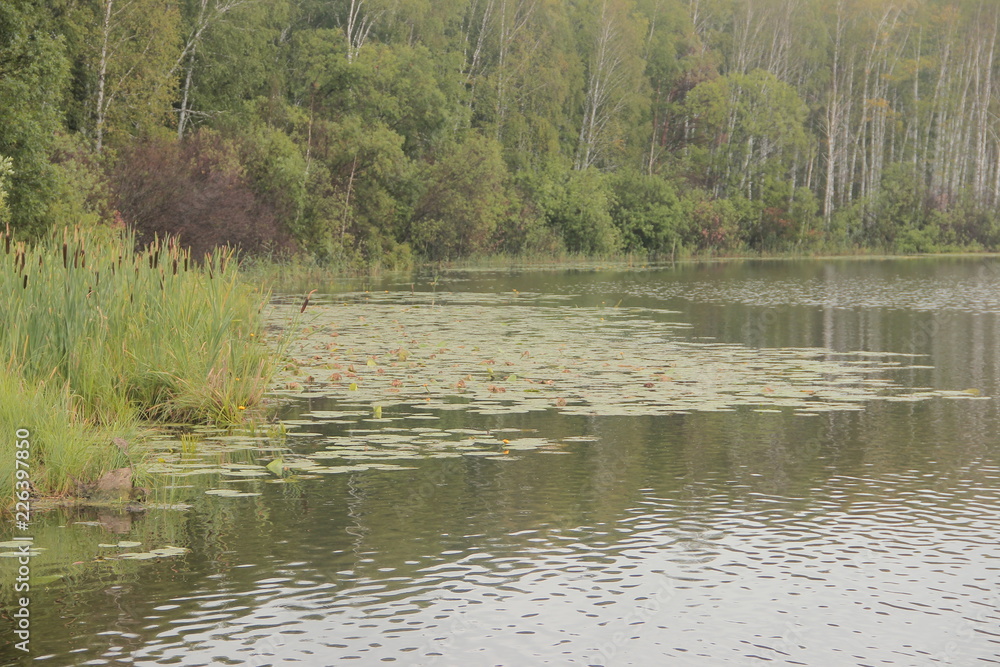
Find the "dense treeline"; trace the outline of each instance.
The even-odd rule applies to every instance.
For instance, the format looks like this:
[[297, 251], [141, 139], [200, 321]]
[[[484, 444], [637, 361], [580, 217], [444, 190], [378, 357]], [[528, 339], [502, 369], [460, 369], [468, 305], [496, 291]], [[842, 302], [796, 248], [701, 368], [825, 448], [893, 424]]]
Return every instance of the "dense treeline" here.
[[867, 247], [916, 252], [957, 246], [993, 248], [1000, 243], [1000, 84], [997, 49], [1000, 3], [983, 0], [102, 0], [6, 0], [0, 7], [0, 208], [0, 218], [24, 236], [37, 236], [53, 226], [110, 220], [135, 227], [142, 239], [173, 231], [197, 251], [225, 242], [252, 252], [302, 251], [324, 262], [400, 265], [415, 255], [438, 260], [486, 253], [575, 252], [583, 253], [766, 250]]

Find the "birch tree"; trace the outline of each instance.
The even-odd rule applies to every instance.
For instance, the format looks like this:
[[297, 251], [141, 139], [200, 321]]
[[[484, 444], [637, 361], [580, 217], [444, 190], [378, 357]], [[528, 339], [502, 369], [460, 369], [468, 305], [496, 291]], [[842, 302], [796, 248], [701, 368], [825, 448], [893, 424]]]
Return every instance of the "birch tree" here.
[[[229, 18], [231, 14], [242, 8], [251, 6], [262, 0], [196, 0], [188, 5], [192, 11], [188, 18], [189, 26], [183, 47], [170, 71], [171, 76], [181, 75], [177, 136], [182, 140], [192, 112], [190, 104], [199, 49], [209, 33], [211, 29]], [[272, 5], [269, 11], [275, 11]], [[249, 25], [245, 29], [252, 29]]]
[[96, 81], [96, 90], [93, 102], [95, 151], [102, 152], [107, 134], [115, 132], [133, 133], [162, 122], [168, 112], [176, 85], [171, 64], [177, 61], [179, 50], [179, 14], [174, 4], [165, 0], [100, 0], [100, 25], [93, 64]]
[[640, 56], [641, 32], [632, 13], [632, 4], [623, 0], [599, 0], [594, 8], [597, 18], [588, 65], [586, 91], [574, 165], [576, 169], [584, 169], [607, 159], [615, 146], [623, 138], [620, 124], [639, 90], [638, 78], [641, 73], [643, 64]]

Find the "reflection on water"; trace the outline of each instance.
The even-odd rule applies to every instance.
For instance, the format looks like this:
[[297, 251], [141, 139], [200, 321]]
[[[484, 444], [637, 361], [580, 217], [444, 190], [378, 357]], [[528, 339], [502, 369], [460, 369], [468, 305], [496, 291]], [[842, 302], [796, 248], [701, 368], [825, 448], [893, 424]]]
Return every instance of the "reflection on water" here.
[[[530, 430], [527, 435], [565, 442], [562, 455], [527, 450], [510, 462], [470, 456], [408, 461], [409, 470], [368, 470], [281, 485], [249, 480], [232, 483], [262, 496], [226, 499], [177, 488], [175, 499], [192, 501], [193, 509], [133, 516], [129, 536], [152, 546], [166, 541], [193, 549], [186, 557], [156, 562], [57, 564], [71, 576], [34, 593], [33, 653], [49, 664], [315, 665], [392, 663], [410, 665], [707, 665], [728, 664], [877, 665], [989, 664], [1000, 661], [1000, 443], [997, 402], [941, 399], [914, 403], [870, 403], [862, 412], [832, 412], [809, 417], [739, 408], [736, 412], [627, 417], [541, 413], [487, 415], [442, 410], [434, 422], [401, 419], [390, 426]], [[597, 272], [502, 276], [474, 273], [444, 287], [489, 293], [534, 286], [594, 306], [594, 299], [678, 310], [693, 327], [687, 335], [764, 347], [813, 346], [927, 354], [922, 369], [899, 371], [892, 379], [908, 386], [1000, 394], [995, 300], [1000, 283], [973, 260], [835, 263], [834, 270], [867, 280], [863, 301], [845, 277], [836, 304], [805, 302], [823, 263], [803, 262], [697, 267], [640, 273]], [[72, 524], [90, 517], [53, 513], [38, 530], [36, 542], [72, 554], [85, 552], [87, 539], [109, 541], [103, 527]], [[919, 306], [949, 298], [910, 287], [939, 274], [958, 286], [953, 310]], [[337, 408], [337, 402], [315, 398], [287, 407], [287, 419]], [[362, 424], [317, 424], [319, 438], [349, 435]], [[994, 285], [976, 309], [977, 284]], [[773, 279], [786, 287], [753, 296]], [[303, 452], [320, 446], [306, 438], [294, 441]], [[16, 660], [10, 645], [1, 645], [0, 656]]]

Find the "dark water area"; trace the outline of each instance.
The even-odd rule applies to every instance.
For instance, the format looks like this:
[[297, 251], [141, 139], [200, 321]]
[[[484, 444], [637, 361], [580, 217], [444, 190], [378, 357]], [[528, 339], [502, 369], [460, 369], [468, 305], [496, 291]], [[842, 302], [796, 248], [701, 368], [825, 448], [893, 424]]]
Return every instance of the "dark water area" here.
[[[619, 268], [448, 273], [413, 282], [389, 278], [363, 287], [405, 301], [409, 295], [482, 295], [489, 308], [531, 308], [495, 299], [496, 294], [534, 294], [582, 309], [645, 308], [648, 321], [689, 324], [663, 334], [683, 342], [715, 341], [762, 352], [786, 348], [901, 354], [879, 375], [905, 389], [956, 392], [918, 401], [866, 400], [861, 407], [802, 415], [789, 408], [653, 414], [567, 414], [556, 409], [492, 414], [463, 409], [386, 408], [387, 423], [313, 417], [342, 410], [348, 394], [300, 397], [280, 407], [283, 420], [307, 422], [314, 436], [288, 438], [292, 451], [311, 453], [333, 438], [373, 439], [382, 434], [486, 432], [530, 434], [562, 445], [519, 452], [508, 461], [486, 456], [410, 457], [402, 469], [367, 469], [281, 484], [242, 479], [232, 485], [261, 495], [227, 498], [203, 493], [220, 482], [200, 476], [178, 480], [168, 501], [188, 503], [188, 511], [154, 509], [111, 522], [97, 510], [61, 510], [37, 516], [32, 576], [63, 575], [31, 592], [31, 657], [13, 649], [10, 588], [16, 559], [0, 559], [5, 615], [0, 621], [0, 664], [323, 665], [1000, 665], [1000, 259], [960, 258], [722, 262], [627, 270]], [[100, 544], [119, 540], [186, 547], [185, 555], [151, 560], [98, 560]]]

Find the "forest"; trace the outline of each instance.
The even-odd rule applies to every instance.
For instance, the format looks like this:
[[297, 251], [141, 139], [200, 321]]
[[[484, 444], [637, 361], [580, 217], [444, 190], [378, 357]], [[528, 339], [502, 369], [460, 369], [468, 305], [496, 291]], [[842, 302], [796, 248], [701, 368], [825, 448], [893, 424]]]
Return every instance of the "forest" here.
[[66, 226], [131, 228], [140, 242], [174, 234], [197, 255], [224, 243], [249, 256], [302, 256], [331, 267], [395, 268], [411, 263], [497, 255], [673, 256], [677, 253], [982, 250], [1000, 246], [1000, 82], [997, 55], [1000, 3], [978, 0], [7, 0], [0, 4], [0, 222], [26, 241]]

